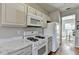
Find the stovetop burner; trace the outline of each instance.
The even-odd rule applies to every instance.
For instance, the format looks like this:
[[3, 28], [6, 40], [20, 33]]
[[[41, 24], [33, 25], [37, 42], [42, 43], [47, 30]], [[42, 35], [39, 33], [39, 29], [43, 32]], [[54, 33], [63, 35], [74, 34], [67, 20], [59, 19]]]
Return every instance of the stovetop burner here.
[[34, 36], [37, 38], [45, 39], [45, 37], [41, 36]]
[[32, 37], [28, 37], [27, 39], [34, 42], [38, 41], [38, 39]]

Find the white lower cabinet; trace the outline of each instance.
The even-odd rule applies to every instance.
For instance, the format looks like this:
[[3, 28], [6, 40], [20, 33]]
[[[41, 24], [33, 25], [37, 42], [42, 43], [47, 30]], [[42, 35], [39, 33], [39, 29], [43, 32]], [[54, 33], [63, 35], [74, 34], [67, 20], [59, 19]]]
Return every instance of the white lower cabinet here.
[[16, 51], [10, 52], [9, 51], [8, 55], [32, 55], [32, 45], [30, 45], [30, 46], [22, 48]]

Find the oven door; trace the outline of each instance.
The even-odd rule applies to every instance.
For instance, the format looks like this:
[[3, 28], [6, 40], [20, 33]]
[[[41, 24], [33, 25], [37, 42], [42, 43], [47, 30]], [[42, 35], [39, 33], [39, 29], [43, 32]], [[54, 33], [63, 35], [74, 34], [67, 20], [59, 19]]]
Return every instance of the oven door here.
[[47, 43], [43, 43], [45, 44], [41, 44], [38, 48], [38, 55], [47, 55], [48, 53], [47, 54], [48, 51], [47, 47]]
[[41, 18], [36, 16], [37, 15], [28, 15], [27, 18], [27, 26], [41, 26]]

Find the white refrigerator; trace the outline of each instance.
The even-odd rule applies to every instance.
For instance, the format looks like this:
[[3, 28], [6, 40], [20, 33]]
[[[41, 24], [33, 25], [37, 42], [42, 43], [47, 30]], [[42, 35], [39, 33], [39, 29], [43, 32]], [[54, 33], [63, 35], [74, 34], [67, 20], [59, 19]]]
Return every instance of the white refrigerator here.
[[[51, 49], [50, 47], [51, 51], [55, 52], [58, 48], [60, 43], [60, 33], [59, 35], [60, 31], [59, 28], [59, 24], [55, 22], [52, 22], [47, 24], [47, 28], [44, 29], [44, 34], [45, 36], [49, 36], [50, 37], [51, 35], [52, 39], [51, 44], [52, 42], [51, 47]], [[49, 49], [49, 46], [48, 47]]]

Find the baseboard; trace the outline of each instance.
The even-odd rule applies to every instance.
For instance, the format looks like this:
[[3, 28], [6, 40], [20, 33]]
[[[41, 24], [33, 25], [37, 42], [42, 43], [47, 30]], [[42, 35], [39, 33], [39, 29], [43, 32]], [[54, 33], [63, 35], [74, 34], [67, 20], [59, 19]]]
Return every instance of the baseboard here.
[[75, 46], [75, 48], [79, 48], [79, 46]]

